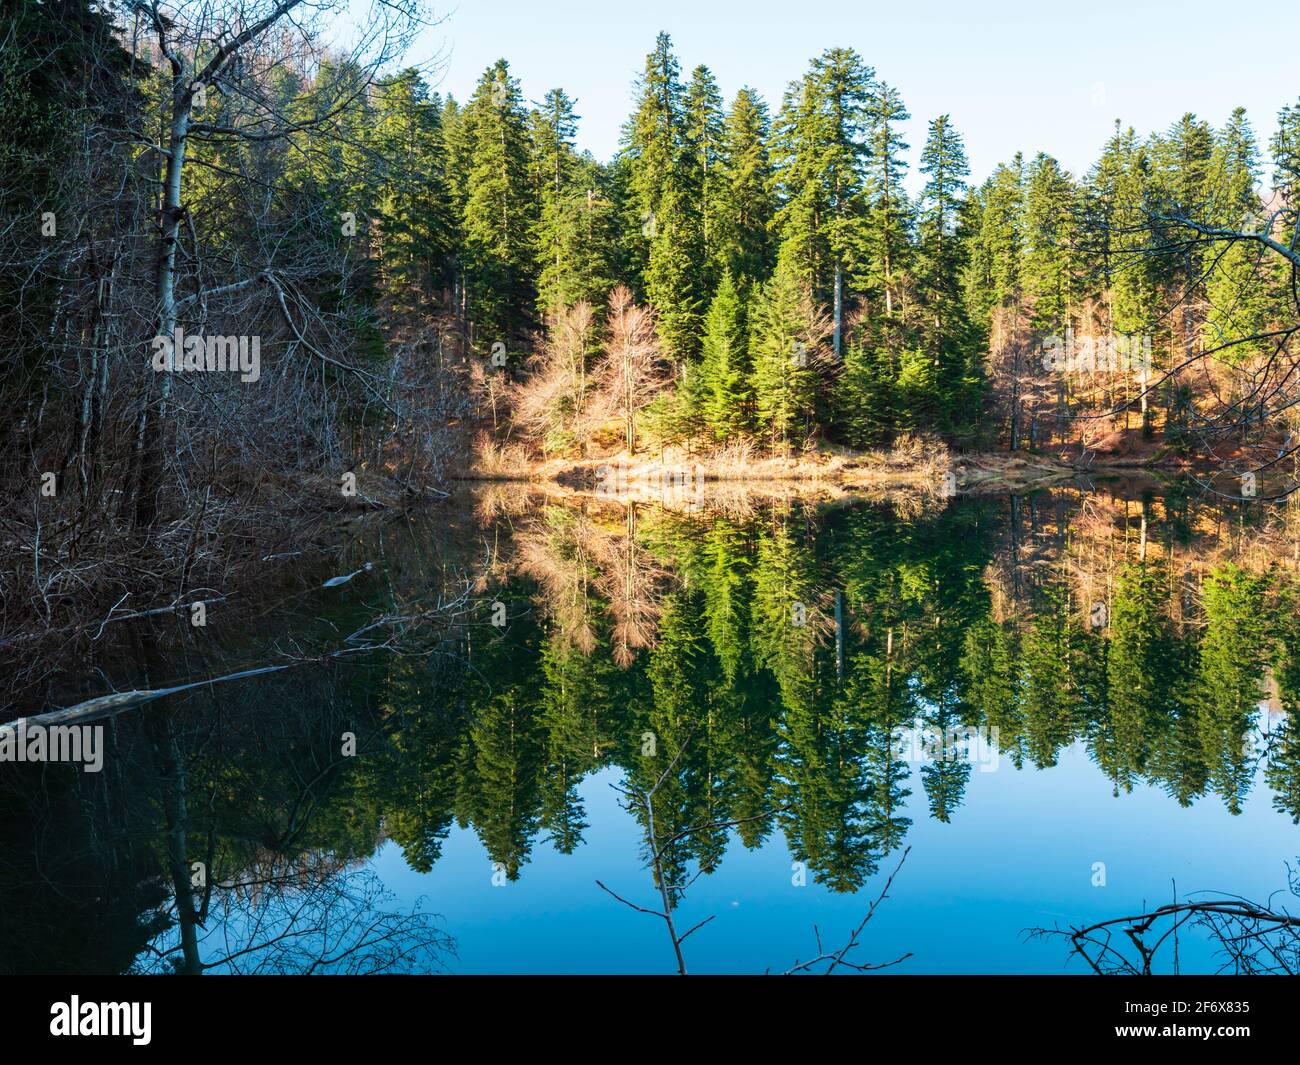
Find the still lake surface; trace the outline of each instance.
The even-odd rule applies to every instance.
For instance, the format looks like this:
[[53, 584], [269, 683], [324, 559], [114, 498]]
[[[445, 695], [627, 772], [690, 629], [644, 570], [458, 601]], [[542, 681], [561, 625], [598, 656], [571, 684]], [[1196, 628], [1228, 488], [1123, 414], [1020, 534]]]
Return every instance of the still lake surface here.
[[[617, 900], [658, 908], [644, 817], [625, 791], [649, 789], [669, 883], [689, 884], [674, 913], [682, 930], [712, 916], [683, 946], [690, 972], [779, 972], [845, 941], [894, 873], [853, 957], [915, 973], [1082, 972], [1064, 940], [1027, 930], [1089, 924], [1206, 891], [1287, 902], [1288, 865], [1300, 856], [1300, 745], [1287, 716], [1300, 698], [1293, 508], [1231, 505], [1187, 484], [1072, 484], [1017, 496], [804, 500], [742, 494], [655, 502], [533, 495], [518, 486], [486, 488], [422, 516], [365, 522], [340, 549], [271, 561], [260, 594], [213, 605], [202, 630], [181, 619], [114, 625], [47, 697], [56, 706], [111, 690], [155, 688], [262, 664], [297, 663], [279, 673], [205, 687], [127, 711], [105, 722], [105, 769], [0, 764], [0, 972], [443, 970], [468, 973], [658, 973], [676, 968], [664, 923]], [[1211, 945], [1189, 931], [1178, 951], [1183, 972], [1217, 969]], [[331, 589], [323, 582], [373, 566]]]

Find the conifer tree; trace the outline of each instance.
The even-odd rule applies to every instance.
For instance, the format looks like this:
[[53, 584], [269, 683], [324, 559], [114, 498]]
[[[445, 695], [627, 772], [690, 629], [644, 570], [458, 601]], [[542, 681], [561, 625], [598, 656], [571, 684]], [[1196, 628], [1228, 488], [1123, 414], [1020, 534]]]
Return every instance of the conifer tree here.
[[637, 226], [645, 246], [644, 291], [656, 313], [659, 334], [669, 356], [676, 360], [693, 359], [698, 350], [698, 334], [702, 300], [703, 241], [699, 208], [699, 172], [689, 151], [685, 94], [669, 34], [660, 33], [639, 80], [637, 109], [625, 127], [623, 154]]
[[747, 335], [743, 294], [728, 268], [723, 274], [705, 319], [701, 362], [693, 375], [698, 384], [694, 387], [703, 422], [716, 440], [721, 441], [738, 434], [746, 425], [751, 402], [748, 381]]
[[577, 161], [573, 145], [577, 127], [577, 117], [572, 101], [562, 89], [551, 89], [530, 116], [530, 159], [533, 183], [538, 195], [538, 217], [534, 244], [538, 258], [538, 310], [545, 315], [566, 304], [560, 293], [566, 266], [563, 256], [563, 234], [568, 197]]
[[1274, 188], [1281, 194], [1283, 203], [1279, 223], [1283, 233], [1290, 234], [1296, 231], [1297, 220], [1300, 215], [1300, 103], [1284, 106], [1279, 113], [1277, 128], [1269, 146], [1274, 166], [1273, 179]]
[[696, 172], [694, 179], [698, 192], [698, 211], [704, 268], [701, 280], [701, 293], [711, 292], [719, 274], [723, 197], [725, 188], [722, 161], [724, 134], [724, 117], [721, 92], [713, 75], [707, 66], [699, 65], [692, 73], [685, 100], [685, 118], [686, 151]]
[[828, 324], [816, 308], [811, 292], [798, 267], [789, 257], [782, 257], [772, 277], [762, 287], [750, 311], [749, 342], [756, 421], [761, 431], [767, 433], [774, 447], [787, 448], [793, 436], [800, 436], [811, 427], [813, 404], [819, 384], [819, 348]]
[[1064, 334], [1067, 324], [1067, 313], [1076, 296], [1072, 266], [1075, 214], [1075, 191], [1070, 177], [1053, 157], [1040, 152], [1028, 168], [1025, 199], [1023, 281], [1026, 298], [1032, 307], [1031, 322], [1037, 328]]
[[974, 421], [983, 374], [981, 345], [970, 320], [962, 296], [962, 282], [969, 254], [967, 234], [962, 230], [967, 211], [969, 165], [960, 134], [953, 128], [948, 115], [942, 115], [931, 121], [919, 168], [927, 179], [919, 200], [915, 268], [917, 298], [921, 306], [919, 331], [923, 348], [930, 354], [946, 425], [952, 428]]
[[[1221, 351], [1218, 358], [1235, 364], [1255, 353], [1265, 354], [1271, 346], [1269, 341], [1241, 342], [1245, 339], [1267, 330], [1274, 304], [1275, 264], [1265, 249], [1255, 241], [1233, 241], [1216, 259], [1206, 281], [1207, 311], [1204, 346], [1216, 348], [1232, 345]], [[1244, 108], [1236, 108], [1216, 138], [1210, 165], [1210, 218], [1213, 223], [1239, 231], [1258, 231], [1268, 224], [1256, 185], [1260, 167], [1257, 143]]]
[[856, 268], [860, 260], [865, 203], [863, 171], [873, 95], [876, 87], [874, 71], [852, 49], [829, 49], [812, 62], [809, 73], [787, 89], [774, 134], [774, 188], [780, 204], [773, 220], [781, 239], [781, 255], [796, 267], [816, 300], [832, 304], [832, 353], [838, 357], [842, 348], [846, 274]]
[[[1202, 217], [1207, 202], [1210, 163], [1213, 146], [1213, 134], [1208, 124], [1186, 112], [1153, 146], [1154, 179], [1159, 199], [1176, 213], [1190, 218]], [[1157, 237], [1178, 250], [1163, 256], [1159, 266], [1159, 282], [1166, 294], [1162, 304], [1170, 313], [1170, 339], [1184, 360], [1193, 357], [1197, 332], [1195, 307], [1203, 296], [1203, 249], [1194, 243], [1180, 240], [1182, 233], [1162, 232]]]
[[463, 117], [468, 125], [469, 166], [466, 182], [463, 223], [469, 311], [476, 345], [484, 350], [494, 342], [509, 343], [534, 321], [536, 256], [533, 247], [537, 202], [530, 171], [527, 119], [522, 106], [518, 81], [510, 76], [507, 62], [499, 60], [483, 74]]
[[441, 124], [441, 102], [430, 93], [417, 71], [407, 70], [378, 84], [375, 94], [374, 149], [389, 168], [379, 192], [377, 207], [381, 222], [381, 256], [391, 295], [408, 304], [421, 294], [430, 295], [433, 283], [443, 280], [454, 237], [446, 175], [446, 159]]
[[1024, 245], [1023, 222], [1023, 160], [1018, 152], [1010, 165], [1000, 163], [981, 189], [979, 229], [975, 239], [968, 291], [975, 309], [985, 323], [996, 308], [1009, 308], [1018, 312], [1022, 288], [1021, 276]]
[[449, 266], [452, 276], [453, 291], [452, 295], [453, 309], [464, 328], [467, 322], [466, 264], [464, 250], [464, 222], [471, 154], [471, 126], [465, 110], [453, 96], [448, 95], [443, 102], [440, 125], [445, 163], [445, 181], [450, 213], [450, 227], [452, 242]]
[[909, 149], [898, 127], [910, 117], [897, 90], [883, 82], [872, 96], [869, 112], [868, 149], [865, 168], [866, 217], [862, 232], [864, 258], [862, 284], [869, 293], [878, 294], [886, 315], [893, 315], [902, 295], [900, 279], [907, 269], [912, 237], [912, 208], [903, 184], [907, 168], [903, 153]]
[[851, 336], [843, 354], [843, 367], [835, 384], [833, 396], [836, 436], [845, 443], [855, 448], [870, 448], [885, 442], [899, 423], [899, 410], [895, 388], [895, 373], [888, 356], [880, 347], [870, 342], [865, 331], [859, 329]]
[[771, 170], [768, 147], [769, 122], [766, 104], [754, 90], [744, 87], [738, 92], [726, 117], [723, 134], [716, 248], [716, 260], [724, 270], [729, 269], [735, 279], [763, 280], [772, 269], [772, 249], [769, 229], [773, 208], [770, 190]]

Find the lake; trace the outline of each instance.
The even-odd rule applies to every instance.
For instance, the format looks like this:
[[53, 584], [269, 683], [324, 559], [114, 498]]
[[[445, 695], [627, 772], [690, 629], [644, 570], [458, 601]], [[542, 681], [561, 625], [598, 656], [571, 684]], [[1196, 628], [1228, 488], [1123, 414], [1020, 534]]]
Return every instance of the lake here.
[[[1190, 481], [1076, 483], [1019, 495], [803, 497], [773, 485], [650, 502], [486, 485], [427, 512], [360, 522], [341, 546], [270, 560], [259, 592], [210, 603], [203, 627], [186, 615], [113, 624], [67, 667], [47, 706], [129, 689], [154, 689], [271, 664], [283, 671], [198, 687], [103, 719], [103, 771], [68, 765], [0, 764], [0, 971], [669, 973], [679, 964], [663, 917], [663, 895], [648, 862], [657, 855], [689, 972], [782, 972], [843, 945], [870, 912], [850, 960], [912, 973], [1086, 972], [1067, 940], [1030, 931], [1088, 925], [1206, 892], [1283, 901], [1300, 844], [1300, 743], [1287, 718], [1300, 693], [1295, 508], [1227, 503]], [[1181, 972], [1216, 971], [1224, 962], [1209, 938], [1188, 926], [1177, 947]]]

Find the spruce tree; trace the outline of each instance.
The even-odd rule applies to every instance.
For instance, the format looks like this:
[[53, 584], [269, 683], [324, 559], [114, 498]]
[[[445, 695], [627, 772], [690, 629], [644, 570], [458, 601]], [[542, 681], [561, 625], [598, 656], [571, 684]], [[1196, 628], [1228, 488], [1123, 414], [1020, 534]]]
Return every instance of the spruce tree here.
[[688, 143], [685, 91], [669, 34], [660, 33], [637, 85], [638, 99], [636, 110], [625, 128], [623, 152], [635, 220], [644, 248], [644, 291], [656, 312], [659, 334], [670, 357], [676, 360], [692, 360], [698, 352], [704, 254], [698, 174]]
[[837, 357], [842, 347], [846, 275], [856, 269], [860, 261], [865, 203], [863, 193], [867, 135], [876, 85], [874, 71], [852, 49], [829, 49], [814, 61], [804, 78], [788, 87], [774, 133], [774, 187], [779, 203], [773, 223], [781, 239], [781, 256], [798, 269], [817, 301], [831, 303], [833, 320], [832, 351]]
[[764, 280], [772, 268], [772, 246], [770, 229], [773, 207], [770, 189], [771, 167], [768, 148], [769, 122], [766, 104], [754, 90], [744, 87], [737, 94], [725, 119], [721, 165], [721, 197], [719, 205], [716, 259], [723, 269], [729, 269], [736, 279]]
[[862, 284], [867, 292], [877, 297], [886, 315], [893, 315], [901, 298], [900, 276], [907, 270], [911, 244], [912, 210], [904, 185], [907, 165], [903, 155], [908, 149], [898, 125], [910, 118], [897, 89], [882, 83], [873, 95], [871, 102], [865, 173], [866, 219], [861, 231], [863, 246]]
[[1076, 296], [1072, 264], [1075, 216], [1075, 190], [1071, 179], [1054, 158], [1044, 153], [1039, 153], [1028, 168], [1025, 199], [1023, 281], [1026, 298], [1031, 307], [1030, 323], [1040, 329], [1063, 334], [1068, 324], [1067, 314]]
[[572, 101], [562, 89], [551, 89], [530, 116], [530, 135], [532, 179], [538, 195], [538, 214], [534, 245], [537, 254], [538, 308], [543, 316], [567, 304], [563, 294], [567, 265], [564, 260], [563, 236], [576, 159], [573, 143], [577, 127], [577, 117]]
[[952, 126], [948, 115], [941, 115], [930, 123], [926, 143], [921, 154], [920, 169], [927, 179], [918, 202], [917, 244], [915, 254], [916, 295], [921, 306], [919, 329], [923, 349], [931, 355], [944, 424], [949, 428], [968, 427], [978, 406], [982, 375], [982, 346], [964, 305], [962, 284], [969, 253], [967, 234], [962, 229], [967, 214], [969, 166], [960, 134]]
[[[1216, 257], [1206, 283], [1206, 295], [1209, 307], [1203, 346], [1219, 349], [1217, 358], [1234, 364], [1256, 354], [1267, 354], [1274, 342], [1250, 339], [1267, 330], [1274, 307], [1275, 265], [1266, 248], [1254, 241], [1233, 241]], [[1236, 108], [1217, 137], [1210, 164], [1210, 223], [1238, 231], [1258, 232], [1268, 224], [1256, 185], [1260, 168], [1258, 146], [1244, 108]]]
[[391, 295], [402, 303], [412, 304], [422, 295], [431, 295], [433, 283], [445, 280], [447, 261], [453, 246], [454, 233], [446, 176], [446, 161], [441, 125], [441, 102], [430, 94], [418, 71], [408, 70], [378, 83], [375, 93], [375, 118], [372, 134], [374, 149], [385, 162], [386, 169], [377, 204], [381, 225], [381, 259]]
[[537, 200], [530, 167], [527, 117], [523, 109], [517, 80], [511, 77], [505, 59], [486, 69], [466, 110], [469, 158], [463, 219], [469, 312], [476, 346], [484, 350], [495, 342], [510, 343], [534, 322], [536, 256], [533, 247]]
[[699, 65], [692, 73], [685, 100], [685, 124], [686, 148], [690, 162], [696, 172], [693, 179], [698, 191], [698, 209], [703, 262], [701, 293], [711, 292], [719, 274], [723, 199], [725, 186], [722, 159], [724, 135], [724, 117], [721, 92], [713, 75], [707, 66]]
[[760, 429], [768, 435], [774, 447], [787, 448], [792, 437], [801, 435], [810, 425], [814, 398], [817, 388], [815, 345], [819, 340], [812, 295], [799, 267], [790, 257], [783, 257], [771, 278], [765, 283], [753, 304], [750, 316], [749, 343], [756, 420]]
[[731, 272], [728, 268], [723, 274], [705, 319], [701, 364], [694, 370], [695, 390], [703, 421], [715, 440], [723, 441], [737, 434], [746, 427], [751, 401], [748, 383], [747, 337], [744, 298]]
[[1278, 116], [1278, 126], [1269, 145], [1274, 166], [1273, 183], [1283, 202], [1279, 223], [1284, 233], [1294, 233], [1300, 213], [1300, 101], [1296, 104], [1284, 106]]

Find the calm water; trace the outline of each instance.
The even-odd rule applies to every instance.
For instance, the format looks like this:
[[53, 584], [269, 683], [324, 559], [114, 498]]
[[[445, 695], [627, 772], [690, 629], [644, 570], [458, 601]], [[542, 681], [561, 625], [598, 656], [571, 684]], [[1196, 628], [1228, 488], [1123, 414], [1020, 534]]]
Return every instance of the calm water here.
[[[104, 771], [0, 764], [0, 970], [93, 972], [208, 967], [221, 971], [671, 972], [676, 964], [663, 921], [631, 910], [596, 884], [648, 909], [660, 905], [647, 860], [647, 819], [625, 790], [649, 791], [668, 882], [690, 884], [674, 911], [681, 930], [712, 916], [683, 946], [691, 972], [780, 972], [817, 953], [814, 926], [837, 948], [897, 871], [854, 957], [911, 972], [1077, 972], [1063, 940], [1027, 937], [1029, 928], [1087, 924], [1204, 890], [1268, 899], [1300, 852], [1300, 743], [1286, 723], [1300, 691], [1292, 512], [1213, 503], [1184, 486], [1065, 486], [1027, 496], [820, 503], [729, 497], [697, 506], [529, 498], [518, 490], [484, 492], [421, 518], [368, 524], [331, 554], [270, 561], [260, 596], [212, 606], [206, 629], [171, 620], [110, 633], [48, 695], [56, 706], [110, 690], [166, 685], [388, 640], [387, 650], [300, 663], [280, 673], [200, 689], [124, 712], [106, 724]], [[1183, 970], [1215, 969], [1211, 947], [1191, 933], [1179, 947]], [[333, 589], [323, 580], [374, 566]]]

